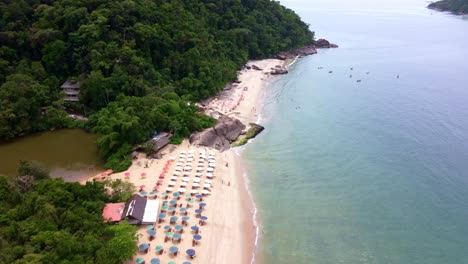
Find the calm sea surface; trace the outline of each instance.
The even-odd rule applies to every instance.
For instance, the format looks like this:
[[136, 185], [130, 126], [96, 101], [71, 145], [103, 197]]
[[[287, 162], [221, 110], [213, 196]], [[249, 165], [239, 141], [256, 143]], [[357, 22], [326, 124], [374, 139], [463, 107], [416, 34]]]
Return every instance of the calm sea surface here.
[[246, 158], [255, 202], [257, 206], [263, 234], [257, 252], [264, 263], [311, 263], [458, 264], [468, 263], [468, 19], [426, 9], [427, 2], [419, 0], [338, 1], [334, 0], [284, 0], [283, 4], [295, 10], [315, 30], [318, 37], [325, 37], [340, 45], [339, 49], [320, 51], [318, 55], [305, 58], [296, 63], [288, 75], [275, 80], [269, 89], [262, 115], [266, 130], [241, 153]]

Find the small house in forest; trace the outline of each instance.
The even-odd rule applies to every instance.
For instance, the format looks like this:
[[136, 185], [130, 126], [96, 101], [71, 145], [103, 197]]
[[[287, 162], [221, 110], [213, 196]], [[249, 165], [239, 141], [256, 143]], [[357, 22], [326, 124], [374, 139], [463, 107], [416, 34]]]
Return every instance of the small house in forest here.
[[79, 100], [80, 86], [79, 82], [78, 82], [74, 80], [69, 80], [65, 82], [64, 82], [62, 86], [61, 85], [62, 90], [65, 95], [64, 99], [65, 101], [74, 102], [78, 102]]
[[171, 134], [166, 132], [162, 132], [151, 138], [150, 141], [151, 141], [155, 142], [154, 151], [155, 152], [156, 152], [168, 144], [171, 136]]
[[139, 195], [135, 194], [125, 203], [125, 208], [124, 208], [121, 220], [128, 218], [129, 223], [134, 225], [147, 224], [154, 224], [157, 220], [158, 213], [159, 207], [159, 200], [149, 200]]

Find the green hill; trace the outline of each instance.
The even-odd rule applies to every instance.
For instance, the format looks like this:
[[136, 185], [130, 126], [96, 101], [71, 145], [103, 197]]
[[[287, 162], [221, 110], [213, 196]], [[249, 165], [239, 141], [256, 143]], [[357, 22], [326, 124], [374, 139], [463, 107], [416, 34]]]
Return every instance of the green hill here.
[[[195, 108], [187, 103], [211, 96], [222, 89], [225, 83], [235, 79], [237, 70], [249, 59], [265, 58], [279, 52], [313, 42], [314, 35], [293, 11], [282, 6], [277, 1], [261, 0], [130, 0], [119, 1], [98, 0], [14, 0], [0, 3], [0, 101], [0, 142], [34, 132], [52, 128], [85, 126], [92, 131], [107, 136], [98, 141], [104, 159], [108, 159], [113, 154], [120, 157], [129, 151], [130, 145], [142, 142], [155, 130], [170, 130], [174, 132], [176, 141], [192, 132], [214, 124], [211, 119], [198, 115]], [[60, 87], [63, 82], [72, 79], [81, 82], [80, 103], [64, 103]], [[64, 106], [92, 116], [86, 125], [69, 119], [64, 111]]]
[[444, 11], [449, 11], [456, 14], [468, 14], [468, 0], [443, 0], [441, 1], [440, 1], [429, 4], [428, 8]]

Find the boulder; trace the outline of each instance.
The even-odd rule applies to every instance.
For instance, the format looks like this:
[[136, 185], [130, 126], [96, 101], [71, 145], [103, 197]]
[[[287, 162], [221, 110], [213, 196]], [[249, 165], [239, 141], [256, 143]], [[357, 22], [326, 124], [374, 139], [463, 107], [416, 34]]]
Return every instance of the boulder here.
[[260, 71], [263, 70], [261, 68], [255, 65], [250, 66], [252, 67], [252, 69]]
[[270, 72], [271, 75], [276, 75], [287, 74], [288, 72], [288, 70], [282, 68], [280, 69], [275, 69]]
[[230, 117], [223, 116], [218, 119], [218, 123], [215, 127], [207, 129], [201, 132], [195, 133], [190, 136], [189, 142], [194, 145], [206, 146], [217, 149], [223, 151], [229, 149], [232, 142], [236, 140], [245, 128], [245, 125], [238, 120]]
[[331, 44], [328, 40], [324, 39], [320, 39], [315, 42], [315, 46], [318, 48], [337, 48], [338, 46], [339, 45], [333, 44]]

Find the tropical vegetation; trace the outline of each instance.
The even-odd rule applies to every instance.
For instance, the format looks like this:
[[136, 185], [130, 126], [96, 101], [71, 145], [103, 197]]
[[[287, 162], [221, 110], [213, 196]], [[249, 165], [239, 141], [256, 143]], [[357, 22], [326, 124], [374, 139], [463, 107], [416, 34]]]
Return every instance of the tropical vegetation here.
[[456, 14], [468, 14], [468, 0], [444, 0], [440, 1], [434, 2], [428, 5], [429, 8], [435, 9], [443, 11], [449, 11]]

